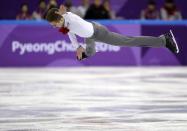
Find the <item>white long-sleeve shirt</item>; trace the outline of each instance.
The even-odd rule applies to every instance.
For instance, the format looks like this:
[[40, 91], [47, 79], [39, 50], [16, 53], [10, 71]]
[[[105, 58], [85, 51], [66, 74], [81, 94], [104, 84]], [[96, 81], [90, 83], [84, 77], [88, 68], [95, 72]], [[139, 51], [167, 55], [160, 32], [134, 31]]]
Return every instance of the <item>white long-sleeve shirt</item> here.
[[77, 15], [70, 12], [68, 12], [62, 15], [65, 21], [64, 26], [68, 28], [70, 31], [69, 30], [68, 35], [70, 39], [70, 40], [75, 48], [77, 48], [79, 45], [77, 40], [76, 35], [84, 38], [88, 38], [92, 36], [94, 33], [94, 29], [92, 23], [86, 21]]

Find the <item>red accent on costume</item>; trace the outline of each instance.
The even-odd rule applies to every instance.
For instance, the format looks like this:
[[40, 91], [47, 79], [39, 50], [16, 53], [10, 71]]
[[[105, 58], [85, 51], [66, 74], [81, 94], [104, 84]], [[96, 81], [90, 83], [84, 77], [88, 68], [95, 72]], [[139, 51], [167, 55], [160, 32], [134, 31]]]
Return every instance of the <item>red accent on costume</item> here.
[[59, 30], [59, 32], [64, 33], [62, 34], [67, 34], [70, 30], [69, 29], [65, 27], [61, 27]]

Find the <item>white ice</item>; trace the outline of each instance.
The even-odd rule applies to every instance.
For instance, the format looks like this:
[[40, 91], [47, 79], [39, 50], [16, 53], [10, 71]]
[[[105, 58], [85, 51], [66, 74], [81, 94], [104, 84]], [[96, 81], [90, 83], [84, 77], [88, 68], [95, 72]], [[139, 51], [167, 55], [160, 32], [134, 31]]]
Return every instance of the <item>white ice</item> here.
[[143, 68], [139, 67], [99, 67], [91, 67], [89, 68], [57, 68], [17, 69], [0, 69], [0, 130], [5, 131], [187, 131], [187, 68], [183, 67], [147, 67]]

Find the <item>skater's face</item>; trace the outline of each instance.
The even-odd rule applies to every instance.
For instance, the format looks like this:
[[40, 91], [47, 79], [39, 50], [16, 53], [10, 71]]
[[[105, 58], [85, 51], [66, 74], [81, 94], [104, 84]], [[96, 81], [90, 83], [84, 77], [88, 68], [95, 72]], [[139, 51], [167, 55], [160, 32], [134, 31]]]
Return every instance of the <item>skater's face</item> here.
[[62, 17], [62, 19], [58, 21], [54, 21], [50, 23], [54, 28], [61, 28], [64, 24], [64, 19]]

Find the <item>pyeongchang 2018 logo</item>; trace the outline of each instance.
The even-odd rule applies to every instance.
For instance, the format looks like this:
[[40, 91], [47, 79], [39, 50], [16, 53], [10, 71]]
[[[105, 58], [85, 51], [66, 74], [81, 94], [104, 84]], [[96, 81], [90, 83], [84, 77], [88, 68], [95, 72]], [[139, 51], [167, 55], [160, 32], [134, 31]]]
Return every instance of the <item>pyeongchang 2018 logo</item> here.
[[[32, 42], [25, 43], [17, 41], [12, 41], [12, 45], [11, 43], [12, 48], [12, 52], [14, 53], [18, 53], [19, 55], [23, 55], [31, 53], [45, 53], [49, 55], [54, 55], [55, 53], [68, 52], [74, 52], [76, 50], [71, 43], [66, 43], [68, 42], [61, 40], [59, 40], [55, 42], [46, 43], [48, 42], [38, 43], [30, 43]], [[120, 47], [109, 45], [102, 43], [96, 43], [96, 48], [97, 52], [118, 52], [120, 49]], [[84, 48], [87, 45], [83, 45]]]

